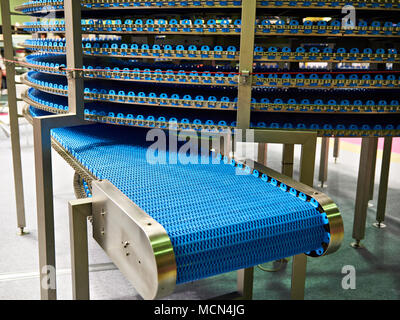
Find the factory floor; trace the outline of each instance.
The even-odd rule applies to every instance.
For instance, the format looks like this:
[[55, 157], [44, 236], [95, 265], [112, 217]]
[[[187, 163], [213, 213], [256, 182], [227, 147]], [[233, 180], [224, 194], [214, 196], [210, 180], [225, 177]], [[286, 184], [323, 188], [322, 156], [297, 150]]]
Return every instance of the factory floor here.
[[[400, 168], [399, 154], [394, 154], [391, 167], [387, 209], [387, 229], [377, 229], [372, 226], [376, 211], [378, 185], [376, 181], [374, 199], [368, 213], [366, 236], [364, 242], [365, 248], [357, 250], [348, 246], [352, 241], [352, 226], [359, 157], [359, 145], [348, 141], [343, 141], [340, 156], [335, 165], [330, 149], [328, 182], [323, 191], [336, 201], [344, 217], [345, 237], [341, 249], [334, 254], [325, 257], [308, 259], [307, 277], [305, 299], [400, 299], [400, 186], [399, 182]], [[31, 126], [21, 119], [20, 124], [27, 228], [29, 234], [22, 236], [17, 235], [14, 196], [10, 139], [0, 130], [0, 188], [1, 210], [0, 237], [0, 299], [39, 299], [38, 251], [35, 192], [33, 142]], [[73, 171], [57, 154], [53, 152], [53, 163], [54, 199], [56, 235], [58, 299], [72, 299], [71, 287], [70, 256], [67, 202], [74, 198], [73, 187]], [[140, 299], [135, 290], [110, 261], [106, 255], [90, 236], [91, 232], [89, 227], [90, 286], [92, 299]], [[290, 299], [291, 260], [276, 272], [266, 272], [255, 267], [254, 299]], [[235, 272], [178, 286], [176, 292], [167, 299], [205, 299], [235, 290]], [[343, 266], [354, 266], [356, 273], [356, 289], [342, 289]], [[281, 145], [269, 145], [269, 166], [279, 170]], [[378, 181], [381, 161], [379, 152], [377, 163], [376, 177]], [[319, 150], [318, 148], [316, 171], [318, 171]], [[297, 164], [300, 150], [296, 149]], [[263, 266], [272, 267], [271, 263]]]

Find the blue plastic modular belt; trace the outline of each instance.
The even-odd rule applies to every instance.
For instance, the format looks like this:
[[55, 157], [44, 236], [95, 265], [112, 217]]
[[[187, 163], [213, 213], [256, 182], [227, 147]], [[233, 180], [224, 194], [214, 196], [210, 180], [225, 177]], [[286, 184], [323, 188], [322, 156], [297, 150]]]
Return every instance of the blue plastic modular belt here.
[[[252, 112], [250, 126], [256, 128], [287, 129], [310, 130], [350, 130], [349, 136], [357, 136], [359, 130], [384, 130], [393, 131], [389, 134], [398, 134], [393, 130], [400, 131], [400, 113], [396, 112], [388, 114], [374, 114], [374, 118], [367, 114], [346, 114], [343, 109], [343, 114], [336, 113], [333, 118], [331, 114], [309, 113], [298, 113], [276, 112], [272, 115], [265, 112]], [[236, 116], [234, 111], [227, 111], [192, 109], [181, 109], [161, 107], [157, 109], [131, 105], [119, 105], [114, 103], [102, 102], [89, 102], [85, 104], [85, 114], [92, 115], [116, 117], [121, 119], [156, 120], [161, 121], [166, 123], [170, 122], [228, 126], [236, 127]], [[33, 100], [48, 106], [64, 110], [67, 110], [67, 101], [65, 97], [48, 94], [31, 88], [29, 92], [29, 97]], [[338, 132], [338, 136], [344, 135]], [[114, 124], [119, 124], [117, 120]], [[327, 135], [332, 135], [328, 131]]]
[[[166, 6], [172, 8], [179, 6], [183, 7], [188, 6], [188, 1], [158, 1], [154, 3], [150, 1], [137, 1], [130, 3], [127, 1], [123, 2], [113, 1], [103, 3], [104, 7], [117, 7], [124, 8], [147, 7], [153, 7]], [[347, 1], [346, 5], [352, 5], [359, 9], [366, 8], [400, 8], [400, 4], [392, 3], [390, 1], [380, 2], [379, 1], [368, 3], [364, 1]], [[50, 4], [53, 6], [52, 10], [63, 10], [63, 4], [58, 1], [49, 1], [40, 2], [44, 5], [42, 6], [30, 8], [30, 7], [23, 8], [21, 11], [25, 13], [31, 13], [40, 12], [45, 6]], [[221, 6], [226, 6], [229, 1], [193, 1], [193, 6], [205, 6], [212, 7], [220, 5]], [[316, 5], [309, 1], [301, 1], [293, 0], [286, 4], [286, 6], [291, 7], [309, 8], [311, 6]], [[267, 7], [272, 8], [277, 7], [281, 7], [285, 5], [283, 1], [261, 1], [258, 5], [261, 7]], [[331, 1], [327, 2], [318, 0], [317, 7], [329, 6], [333, 8], [341, 7], [341, 2], [337, 1]], [[102, 3], [82, 3], [83, 9], [88, 8], [102, 8]], [[242, 2], [241, 0], [231, 2], [235, 6], [240, 6]], [[40, 1], [28, 1], [22, 5], [36, 4]]]
[[52, 129], [52, 136], [72, 155], [99, 179], [107, 179], [130, 199], [164, 227], [170, 237], [174, 250], [177, 267], [177, 283], [183, 283], [243, 268], [313, 250], [322, 253], [322, 243], [330, 236], [325, 230], [326, 219], [318, 210], [315, 203], [306, 201], [304, 197], [289, 192], [252, 174], [244, 175], [236, 175], [235, 167], [222, 161], [217, 164], [152, 164], [146, 161], [147, 146], [145, 142], [146, 130], [109, 126], [98, 124], [84, 127]]

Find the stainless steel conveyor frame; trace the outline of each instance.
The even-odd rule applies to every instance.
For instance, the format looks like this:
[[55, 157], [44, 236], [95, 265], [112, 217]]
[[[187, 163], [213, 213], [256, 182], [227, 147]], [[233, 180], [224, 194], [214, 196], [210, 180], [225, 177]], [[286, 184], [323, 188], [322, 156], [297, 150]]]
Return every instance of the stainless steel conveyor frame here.
[[[50, 130], [54, 128], [74, 126], [91, 123], [84, 120], [83, 75], [76, 71], [67, 73], [69, 93], [68, 97], [69, 113], [65, 115], [44, 116], [33, 119], [35, 151], [35, 161], [40, 272], [41, 283], [45, 283], [49, 280], [48, 267], [51, 266], [55, 269], [54, 219]], [[108, 241], [102, 242], [99, 238], [102, 230], [96, 219], [101, 218], [103, 206], [109, 206], [116, 218], [111, 218], [116, 225], [116, 234], [111, 233], [109, 241], [115, 241], [114, 237], [122, 227], [118, 223], [119, 219], [144, 219], [144, 213], [137, 209], [133, 203], [129, 204], [117, 190], [107, 182], [94, 182], [93, 201], [89, 199], [81, 199], [70, 202], [73, 279], [75, 299], [89, 298], [87, 262], [87, 243], [85, 246], [86, 228], [86, 217], [93, 216], [96, 239], [110, 255], [121, 253], [108, 252]], [[293, 148], [295, 144], [302, 144], [301, 172], [300, 177], [301, 187], [312, 186], [313, 182], [316, 140], [317, 136], [316, 132], [269, 130], [254, 130], [254, 142], [280, 143], [286, 145], [284, 168], [290, 171], [293, 161]], [[81, 69], [83, 64], [81, 18], [80, 1], [64, 0], [65, 13], [67, 69]], [[237, 121], [239, 129], [248, 130], [250, 125], [250, 111], [253, 57], [253, 50], [240, 50], [240, 76], [238, 88], [238, 104]], [[153, 267], [164, 271], [154, 284], [143, 286], [137, 282], [138, 291], [146, 298], [154, 298], [165, 294], [159, 294], [164, 289], [166, 294], [172, 291], [173, 275], [171, 257], [166, 253], [161, 262], [156, 259], [149, 264]], [[242, 17], [241, 48], [254, 45], [256, 0], [249, 0], [242, 3]], [[294, 257], [292, 280], [292, 299], [304, 299], [304, 293], [306, 266], [306, 256], [302, 254]], [[240, 297], [252, 298], [253, 268], [238, 270], [238, 292]], [[56, 286], [41, 286], [41, 299], [57, 299]], [[128, 228], [137, 229], [140, 234], [150, 239], [149, 233], [140, 233], [146, 226], [132, 221]], [[117, 258], [112, 258], [129, 279], [131, 273], [136, 270], [124, 272], [126, 265]], [[144, 254], [147, 260], [152, 258], [150, 252], [154, 249], [150, 240]], [[157, 226], [156, 238], [162, 234], [162, 227]], [[339, 228], [337, 233], [339, 238], [343, 235]], [[165, 239], [161, 242], [168, 248], [168, 243]], [[13, 144], [15, 148], [19, 149], [17, 144]]]

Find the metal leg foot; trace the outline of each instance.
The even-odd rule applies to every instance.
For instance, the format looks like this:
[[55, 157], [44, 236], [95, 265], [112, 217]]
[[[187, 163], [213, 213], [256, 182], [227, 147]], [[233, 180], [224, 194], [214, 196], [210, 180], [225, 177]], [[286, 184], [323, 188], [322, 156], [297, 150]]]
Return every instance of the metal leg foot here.
[[379, 229], [387, 228], [386, 227], [386, 225], [384, 223], [380, 222], [376, 222], [372, 224], [374, 225], [373, 226]]
[[350, 246], [356, 249], [360, 249], [365, 247], [361, 244], [360, 240], [356, 240], [356, 241], [350, 244]]
[[23, 227], [18, 227], [18, 229], [17, 234], [21, 236], [28, 234], [30, 233]]

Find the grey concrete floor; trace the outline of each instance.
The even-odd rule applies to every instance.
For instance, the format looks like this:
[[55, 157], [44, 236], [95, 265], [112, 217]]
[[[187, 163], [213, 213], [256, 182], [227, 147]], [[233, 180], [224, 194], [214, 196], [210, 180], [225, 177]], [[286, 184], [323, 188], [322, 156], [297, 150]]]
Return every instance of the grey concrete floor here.
[[[332, 155], [329, 160], [329, 169], [328, 186], [323, 190], [338, 204], [343, 216], [345, 225], [345, 238], [341, 249], [336, 253], [325, 257], [308, 260], [306, 299], [400, 299], [400, 186], [399, 181], [400, 163], [393, 163], [391, 167], [390, 183], [387, 212], [390, 216], [387, 220], [388, 228], [379, 230], [372, 227], [376, 208], [376, 200], [372, 201], [373, 207], [369, 208], [365, 245], [365, 249], [357, 250], [350, 247], [355, 194], [359, 157], [358, 153], [342, 150], [338, 163], [334, 164]], [[0, 299], [39, 299], [38, 256], [33, 147], [31, 127], [21, 119], [21, 138], [27, 226], [30, 234], [23, 236], [17, 235], [13, 187], [11, 152], [10, 141], [0, 131], [0, 197], [1, 209], [0, 238]], [[58, 272], [57, 277], [58, 299], [72, 299], [71, 284], [69, 234], [67, 201], [74, 198], [72, 183], [73, 171], [57, 154], [53, 152], [53, 168], [57, 263]], [[91, 299], [140, 299], [135, 290], [115, 267], [91, 237], [91, 231], [89, 226], [89, 250]], [[235, 272], [178, 286], [174, 294], [167, 299], [205, 299], [235, 290]], [[279, 271], [271, 273], [255, 268], [254, 299], [289, 299], [291, 261]], [[341, 285], [343, 277], [342, 269], [346, 265], [353, 265], [356, 271], [356, 290], [344, 290]], [[281, 146], [269, 145], [269, 166], [279, 171]], [[377, 160], [377, 177], [379, 176], [380, 160]], [[296, 149], [296, 160], [299, 156], [299, 149]], [[375, 197], [379, 186], [375, 184]], [[297, 166], [294, 174], [298, 174]]]

